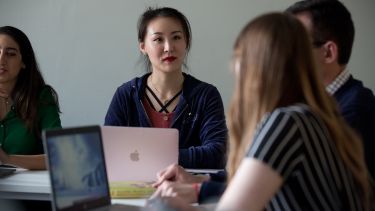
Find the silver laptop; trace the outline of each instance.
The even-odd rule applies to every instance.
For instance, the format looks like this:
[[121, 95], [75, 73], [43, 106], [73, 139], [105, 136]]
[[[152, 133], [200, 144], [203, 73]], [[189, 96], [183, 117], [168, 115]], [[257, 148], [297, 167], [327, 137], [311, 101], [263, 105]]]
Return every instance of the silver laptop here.
[[173, 163], [178, 163], [178, 144], [179, 135], [177, 129], [169, 128], [155, 128], [133, 127], [102, 126], [102, 130], [104, 149], [109, 182], [128, 181], [134, 181], [151, 182], [156, 180], [156, 173]]
[[43, 142], [47, 157], [47, 165], [49, 170], [51, 183], [52, 201], [53, 209], [57, 211], [64, 210], [91, 210], [95, 209], [104, 210], [142, 210], [141, 207], [126, 205], [111, 205], [111, 201], [106, 171], [105, 160], [103, 151], [101, 131], [100, 126], [87, 126], [74, 128], [50, 130], [43, 131]]

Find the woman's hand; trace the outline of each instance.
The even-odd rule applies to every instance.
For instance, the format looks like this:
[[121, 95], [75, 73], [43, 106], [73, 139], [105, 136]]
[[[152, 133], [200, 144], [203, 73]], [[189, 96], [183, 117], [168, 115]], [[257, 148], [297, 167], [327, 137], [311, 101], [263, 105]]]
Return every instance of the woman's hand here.
[[180, 183], [201, 183], [209, 180], [209, 176], [203, 175], [193, 175], [189, 173], [182, 167], [177, 164], [172, 164], [165, 169], [157, 173], [157, 180], [153, 185], [153, 187], [157, 188], [158, 187], [165, 181], [172, 181]]
[[6, 164], [14, 166], [31, 170], [45, 170], [46, 168], [45, 160], [45, 156], [44, 154], [36, 155], [9, 155], [6, 153], [0, 148], [0, 160], [2, 164]]
[[164, 197], [179, 197], [185, 201], [189, 203], [197, 203], [198, 201], [198, 190], [201, 186], [196, 183], [192, 183], [194, 184], [188, 183], [181, 183], [168, 181], [164, 181], [158, 188], [150, 198], [150, 200], [153, 200], [157, 198]]

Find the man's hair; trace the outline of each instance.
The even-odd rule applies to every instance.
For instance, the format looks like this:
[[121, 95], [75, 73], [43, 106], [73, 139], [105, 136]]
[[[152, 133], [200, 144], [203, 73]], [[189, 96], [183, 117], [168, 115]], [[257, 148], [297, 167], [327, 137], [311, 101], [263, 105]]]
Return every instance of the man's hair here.
[[304, 12], [308, 12], [311, 16], [312, 28], [312, 36], [314, 45], [320, 45], [324, 44], [328, 40], [334, 41], [338, 47], [338, 64], [344, 65], [348, 63], [350, 58], [355, 32], [354, 25], [350, 13], [344, 5], [340, 1], [336, 0], [306, 0], [297, 2], [288, 8], [286, 9], [286, 13], [297, 14]]

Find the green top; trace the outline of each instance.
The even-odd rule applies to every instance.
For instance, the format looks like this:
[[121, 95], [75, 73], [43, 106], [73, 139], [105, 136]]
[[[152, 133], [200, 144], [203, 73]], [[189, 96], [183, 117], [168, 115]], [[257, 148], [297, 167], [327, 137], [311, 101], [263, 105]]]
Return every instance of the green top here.
[[[12, 106], [11, 110], [7, 113], [4, 119], [0, 121], [0, 146], [6, 153], [11, 154], [27, 155], [36, 154], [43, 154], [44, 151], [42, 141], [40, 138], [36, 138], [35, 134], [28, 131], [25, 124], [16, 114], [14, 106]], [[42, 90], [39, 96], [38, 122], [39, 128], [43, 129], [50, 128], [61, 128], [61, 123], [57, 106], [54, 102], [53, 97], [49, 88], [45, 86]]]

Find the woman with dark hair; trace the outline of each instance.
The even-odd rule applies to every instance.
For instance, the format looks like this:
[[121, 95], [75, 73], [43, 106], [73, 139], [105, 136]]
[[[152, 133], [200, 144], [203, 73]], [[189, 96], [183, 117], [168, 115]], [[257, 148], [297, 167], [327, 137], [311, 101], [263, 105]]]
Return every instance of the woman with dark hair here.
[[187, 168], [224, 168], [225, 162], [227, 131], [223, 103], [217, 88], [210, 84], [201, 81], [188, 74], [183, 72], [183, 66], [191, 45], [191, 34], [190, 25], [185, 16], [176, 9], [165, 7], [161, 8], [148, 8], [141, 16], [138, 23], [138, 37], [139, 47], [149, 72], [126, 83], [118, 88], [109, 107], [105, 120], [105, 125], [120, 126], [175, 128], [179, 130], [179, 164]]
[[53, 88], [46, 84], [39, 69], [32, 46], [27, 36], [20, 30], [11, 26], [4, 26], [0, 28], [0, 163], [12, 165], [28, 169], [45, 169], [45, 157], [43, 153], [43, 146], [41, 138], [41, 130], [49, 128], [60, 128], [61, 124], [59, 114], [59, 106], [57, 94]]

